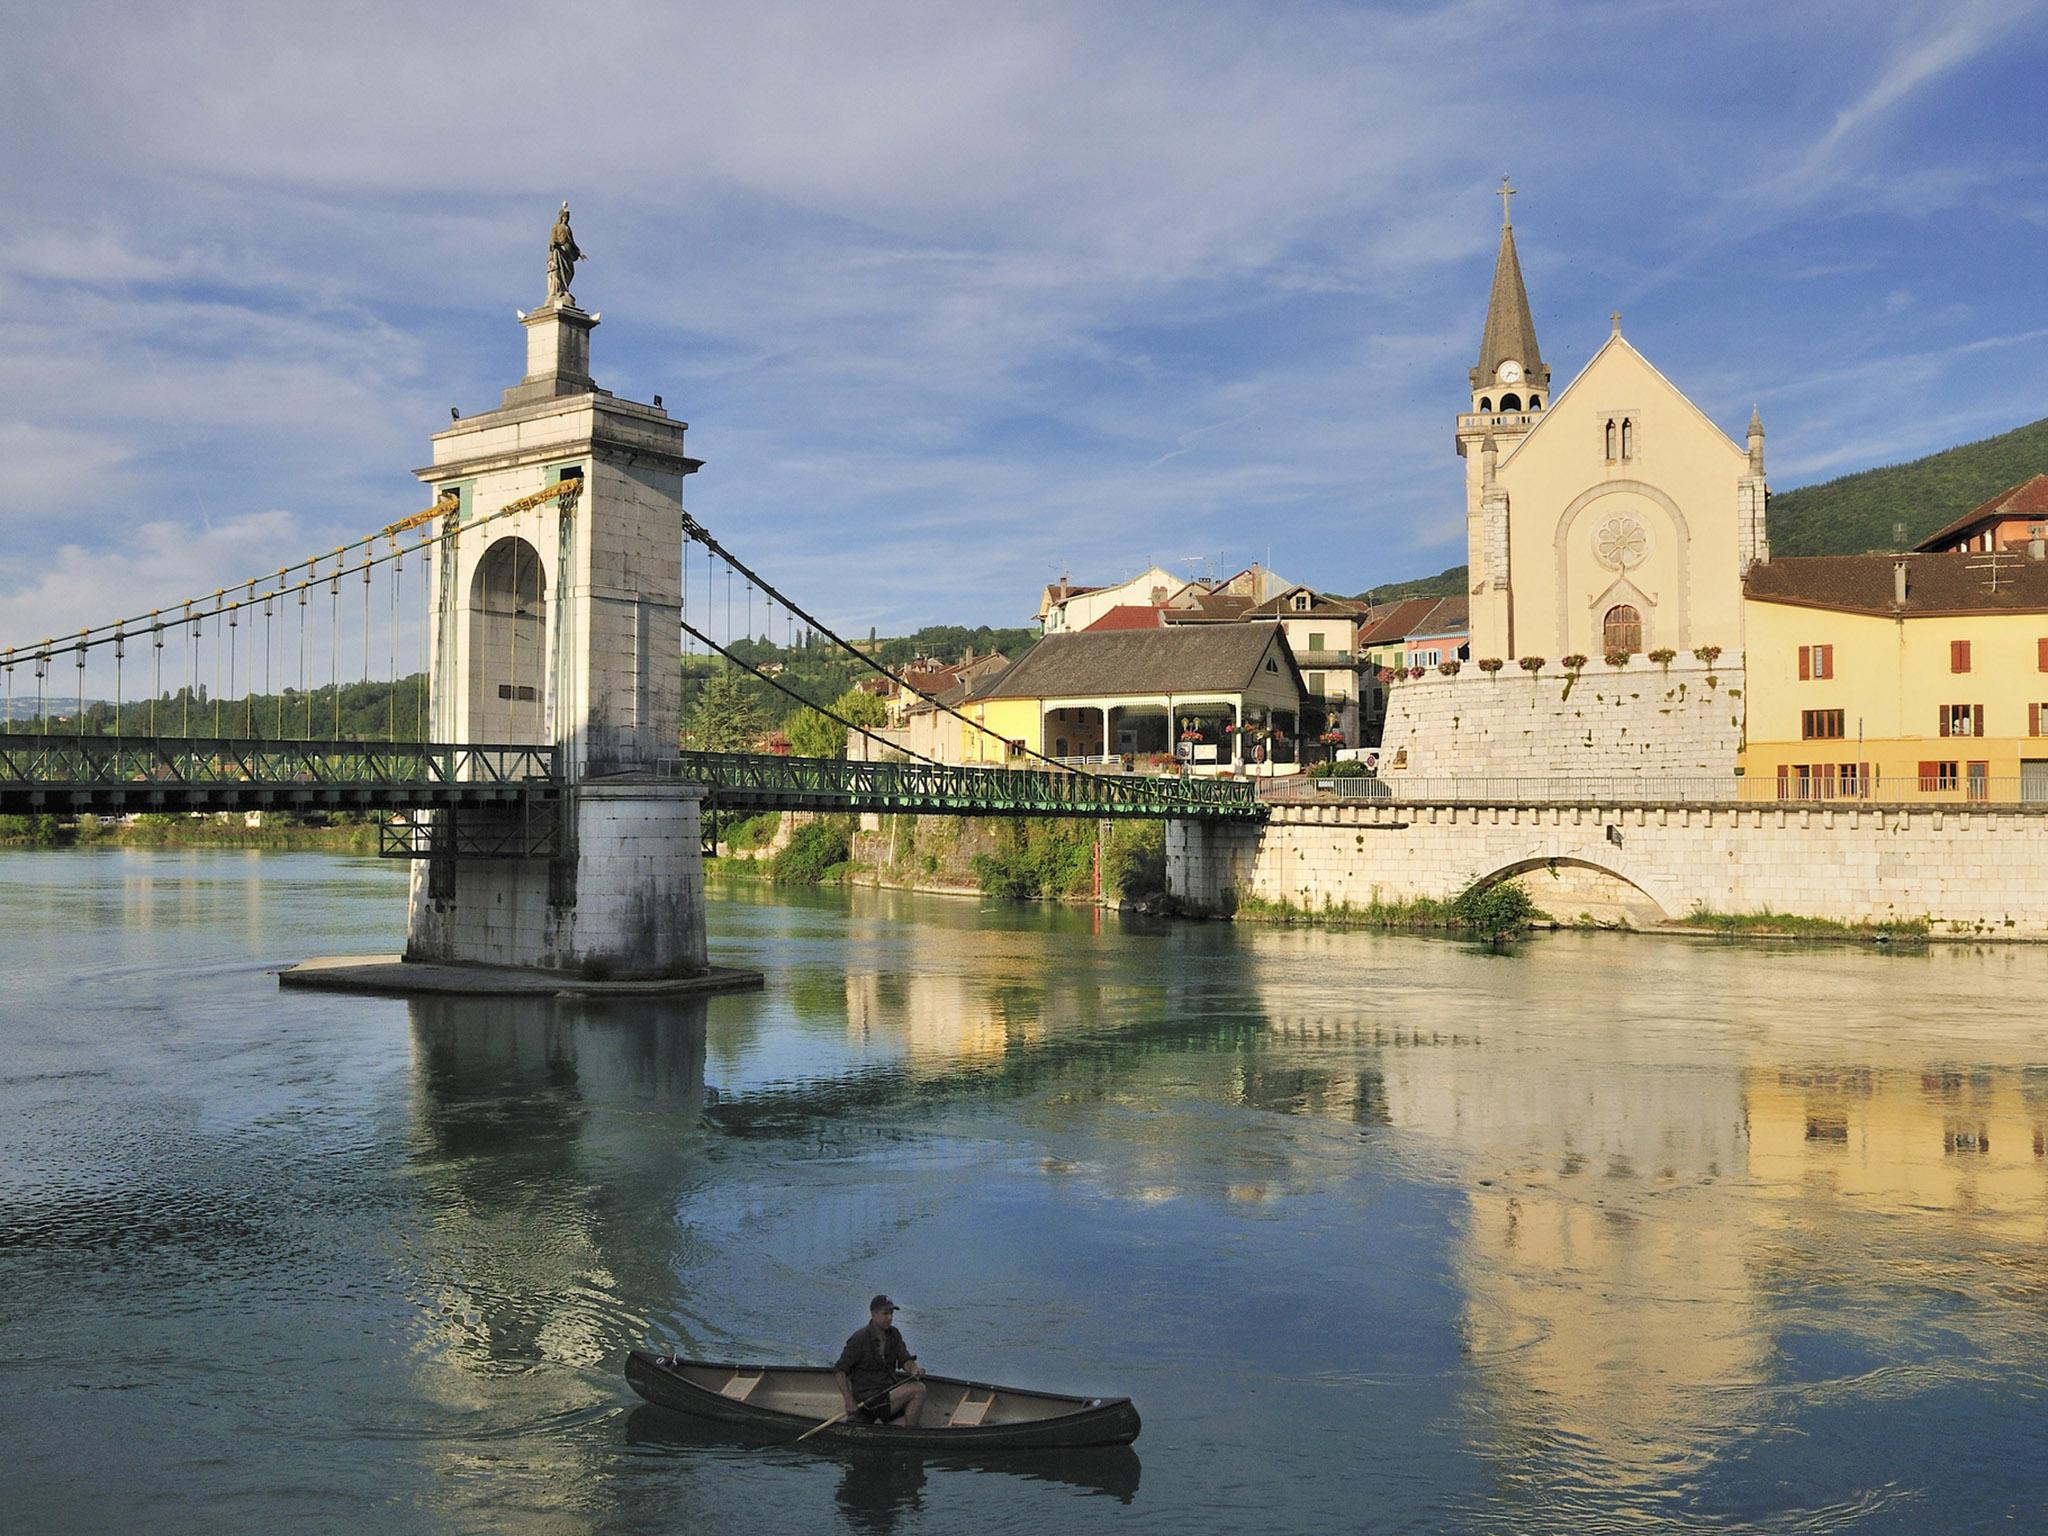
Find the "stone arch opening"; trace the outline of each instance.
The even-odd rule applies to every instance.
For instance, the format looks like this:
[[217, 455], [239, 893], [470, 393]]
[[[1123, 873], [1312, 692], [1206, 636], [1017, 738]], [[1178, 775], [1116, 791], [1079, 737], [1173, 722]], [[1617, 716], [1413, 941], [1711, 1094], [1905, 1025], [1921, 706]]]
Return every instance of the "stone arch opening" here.
[[1480, 413], [1491, 413], [1493, 409], [1492, 401], [1490, 397], [1482, 397], [1479, 402], [1478, 406]]
[[1505, 880], [1518, 878], [1537, 906], [1561, 925], [1644, 928], [1668, 922], [1669, 917], [1657, 900], [1636, 883], [1610, 866], [1579, 857], [1559, 856], [1523, 860], [1503, 866], [1473, 883], [1484, 890]]
[[508, 535], [492, 544], [478, 563], [471, 583], [468, 681], [471, 727], [481, 741], [539, 745], [549, 739], [547, 721], [547, 577], [539, 552], [523, 538]]
[[1518, 412], [1521, 408], [1521, 400], [1517, 394], [1511, 392], [1501, 396], [1500, 407], [1501, 412]]

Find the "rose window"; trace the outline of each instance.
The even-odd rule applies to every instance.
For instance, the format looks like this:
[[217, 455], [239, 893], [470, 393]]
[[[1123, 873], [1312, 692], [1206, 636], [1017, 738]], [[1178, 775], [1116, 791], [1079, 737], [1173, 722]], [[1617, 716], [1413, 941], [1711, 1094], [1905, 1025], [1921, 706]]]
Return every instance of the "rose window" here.
[[1637, 518], [1625, 514], [1605, 519], [1595, 528], [1594, 541], [1596, 555], [1602, 563], [1619, 570], [1626, 570], [1640, 565], [1648, 553], [1649, 533]]

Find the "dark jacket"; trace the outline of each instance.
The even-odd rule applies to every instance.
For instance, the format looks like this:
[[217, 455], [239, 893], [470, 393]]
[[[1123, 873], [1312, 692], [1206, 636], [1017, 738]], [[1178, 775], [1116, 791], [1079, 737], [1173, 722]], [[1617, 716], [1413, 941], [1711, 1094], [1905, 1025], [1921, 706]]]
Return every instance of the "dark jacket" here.
[[895, 1380], [901, 1367], [906, 1366], [914, 1357], [908, 1351], [900, 1332], [892, 1325], [880, 1333], [870, 1324], [856, 1331], [847, 1341], [835, 1365], [835, 1370], [848, 1376], [856, 1399], [865, 1398]]

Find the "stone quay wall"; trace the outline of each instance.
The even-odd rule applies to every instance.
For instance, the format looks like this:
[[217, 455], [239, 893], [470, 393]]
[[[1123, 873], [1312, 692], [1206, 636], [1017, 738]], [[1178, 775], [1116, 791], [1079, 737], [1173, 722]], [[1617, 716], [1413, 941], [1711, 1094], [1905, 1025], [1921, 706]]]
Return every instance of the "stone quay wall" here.
[[1523, 777], [1730, 775], [1743, 740], [1745, 678], [1739, 655], [1707, 666], [1688, 655], [1663, 666], [1639, 656], [1618, 669], [1597, 658], [1575, 675], [1552, 658], [1541, 672], [1527, 673], [1511, 660], [1496, 674], [1483, 673], [1469, 660], [1454, 677], [1430, 669], [1421, 679], [1402, 678], [1390, 685], [1382, 741], [1381, 774], [1391, 780]]
[[1249, 898], [1307, 911], [1453, 896], [1470, 884], [1518, 875], [1538, 905], [1559, 920], [1628, 921], [1633, 927], [1683, 919], [1697, 908], [1735, 915], [1763, 911], [1856, 923], [1925, 920], [1934, 933], [2048, 940], [2048, 807], [1833, 808], [1801, 805], [1443, 804], [1371, 802], [1357, 805], [1277, 805], [1264, 827], [1176, 821], [1167, 826], [1168, 890], [1190, 910], [1227, 914]]

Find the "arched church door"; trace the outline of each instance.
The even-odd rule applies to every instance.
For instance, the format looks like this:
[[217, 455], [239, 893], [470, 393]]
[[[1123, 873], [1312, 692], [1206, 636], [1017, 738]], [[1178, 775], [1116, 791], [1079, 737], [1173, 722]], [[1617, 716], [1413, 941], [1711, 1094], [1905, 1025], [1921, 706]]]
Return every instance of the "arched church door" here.
[[1621, 604], [1609, 609], [1603, 620], [1603, 650], [1608, 653], [1641, 651], [1643, 639], [1641, 614], [1633, 605]]

